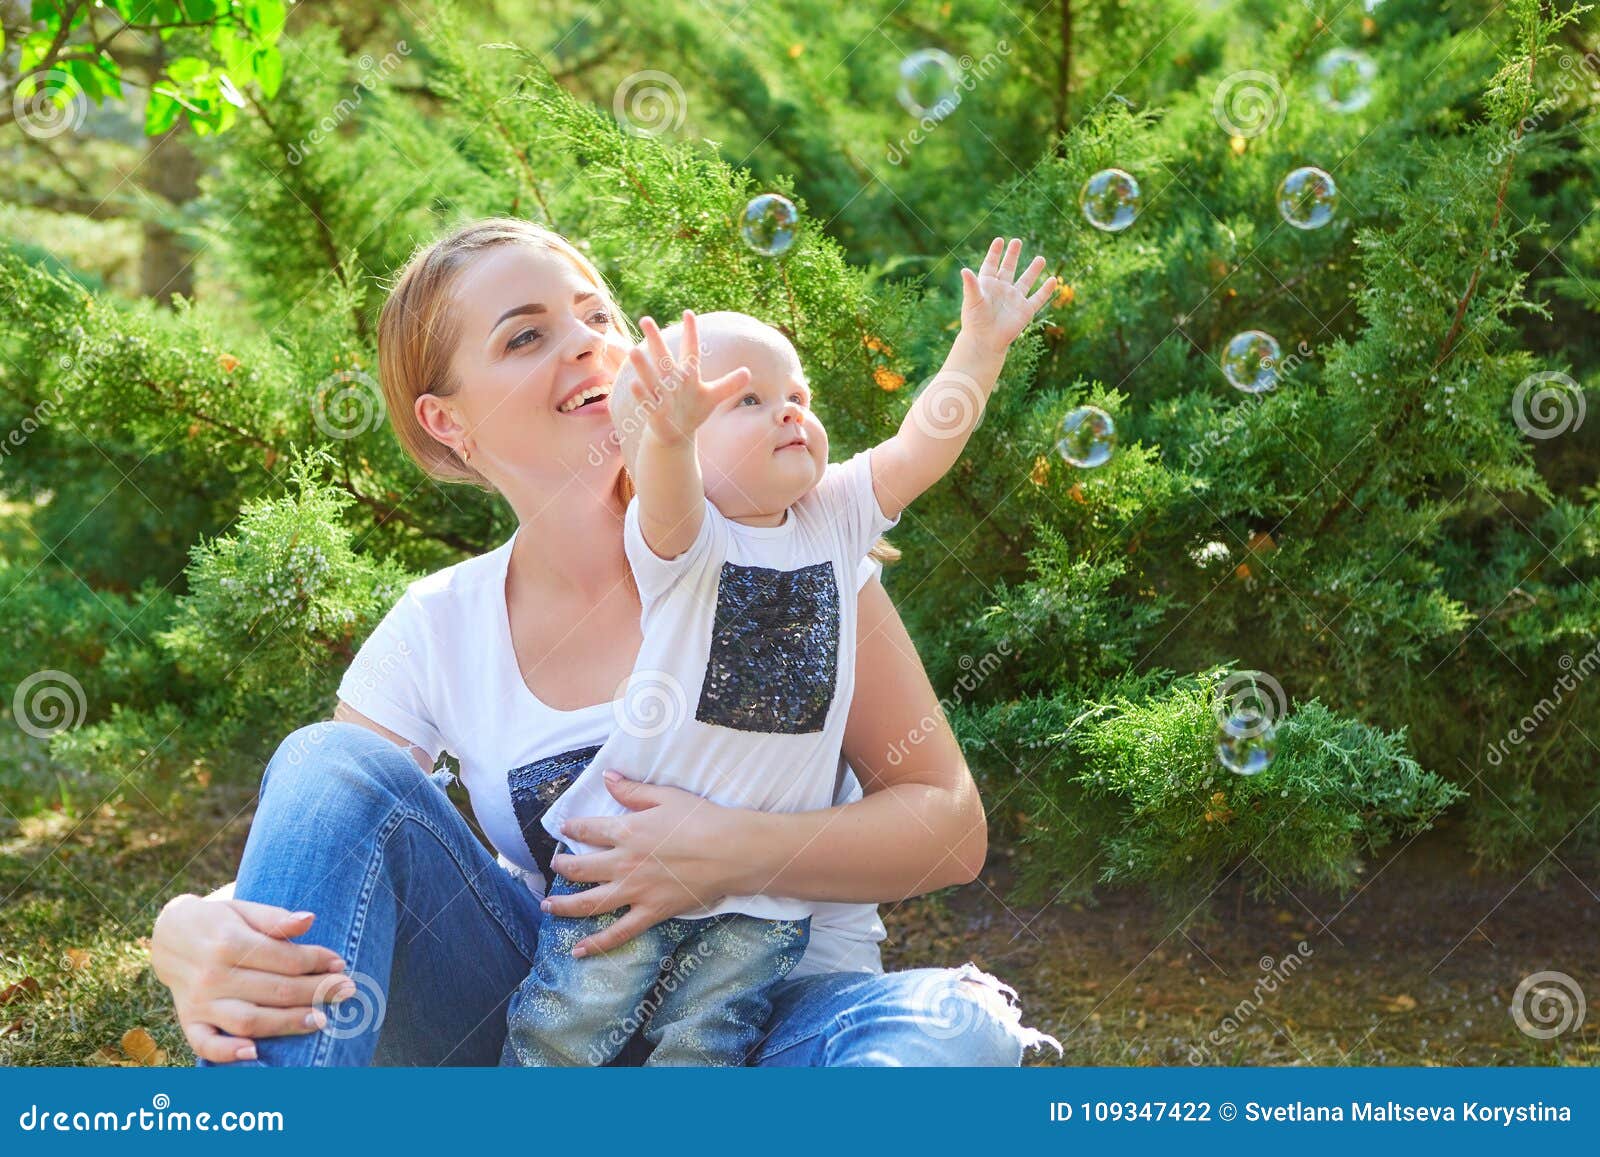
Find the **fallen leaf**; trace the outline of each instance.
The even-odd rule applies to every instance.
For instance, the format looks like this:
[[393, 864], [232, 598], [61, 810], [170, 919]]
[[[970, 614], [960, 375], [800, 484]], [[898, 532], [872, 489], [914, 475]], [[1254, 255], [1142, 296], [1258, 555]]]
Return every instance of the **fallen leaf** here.
[[34, 977], [28, 976], [0, 991], [0, 1005], [8, 1004], [12, 1002], [39, 995], [41, 988], [40, 984]]
[[903, 376], [883, 366], [874, 368], [873, 375], [875, 383], [881, 388], [887, 391], [897, 390], [903, 385], [905, 380]]
[[1414, 1011], [1417, 1007], [1417, 1001], [1411, 995], [1403, 993], [1390, 997], [1380, 995], [1379, 999], [1384, 1005], [1385, 1011], [1396, 1013]]
[[[121, 1046], [124, 1053], [135, 1062], [141, 1065], [153, 1065], [161, 1063], [165, 1058], [165, 1053], [144, 1028], [135, 1028], [127, 1031], [121, 1039]], [[162, 1060], [157, 1060], [158, 1055]]]
[[78, 971], [88, 967], [90, 960], [90, 954], [88, 950], [81, 948], [67, 948], [64, 953], [66, 966], [70, 970]]

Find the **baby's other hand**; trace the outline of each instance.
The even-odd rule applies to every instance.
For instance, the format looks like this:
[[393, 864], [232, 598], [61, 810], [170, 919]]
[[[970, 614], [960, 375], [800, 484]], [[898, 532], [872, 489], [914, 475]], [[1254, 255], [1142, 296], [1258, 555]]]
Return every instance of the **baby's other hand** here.
[[977, 274], [964, 267], [961, 272], [963, 285], [962, 332], [1002, 354], [1029, 323], [1055, 290], [1058, 279], [1051, 275], [1030, 295], [1028, 290], [1043, 271], [1046, 263], [1043, 255], [1035, 256], [1019, 277], [1016, 271], [1022, 248], [1022, 240], [995, 237]]

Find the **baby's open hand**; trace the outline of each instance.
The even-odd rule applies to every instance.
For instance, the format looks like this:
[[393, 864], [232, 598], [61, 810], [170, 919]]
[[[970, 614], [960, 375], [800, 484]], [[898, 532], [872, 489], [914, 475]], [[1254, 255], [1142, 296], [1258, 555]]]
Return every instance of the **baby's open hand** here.
[[630, 352], [629, 361], [638, 377], [629, 385], [641, 402], [646, 430], [661, 443], [674, 444], [692, 440], [696, 431], [719, 405], [748, 385], [751, 371], [742, 367], [710, 382], [701, 381], [700, 346], [695, 315], [686, 309], [682, 318], [681, 358], [674, 359], [656, 323], [648, 316], [640, 321], [645, 340]]
[[1030, 296], [1027, 291], [1045, 268], [1044, 256], [1036, 256], [1018, 277], [1016, 271], [1022, 247], [1021, 239], [1012, 239], [1008, 246], [1004, 238], [995, 237], [977, 274], [966, 268], [962, 269], [963, 294], [962, 331], [1001, 353], [1016, 339], [1055, 290], [1058, 279], [1049, 276]]

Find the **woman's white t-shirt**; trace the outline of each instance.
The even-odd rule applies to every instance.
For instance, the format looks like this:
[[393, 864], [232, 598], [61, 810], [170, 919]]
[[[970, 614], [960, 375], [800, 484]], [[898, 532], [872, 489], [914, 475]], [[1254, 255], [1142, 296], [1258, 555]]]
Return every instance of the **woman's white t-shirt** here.
[[[361, 714], [419, 746], [436, 762], [442, 749], [456, 757], [478, 824], [499, 852], [501, 864], [542, 896], [551, 845], [538, 820], [555, 796], [515, 790], [519, 783], [540, 784], [539, 793], [568, 782], [565, 776], [552, 780], [551, 769], [581, 771], [616, 726], [611, 701], [565, 712], [547, 706], [529, 691], [515, 659], [505, 596], [509, 560], [519, 529], [502, 546], [414, 581], [364, 643], [341, 681], [337, 696]], [[809, 945], [790, 976], [833, 971], [883, 971], [878, 946], [886, 934], [875, 904], [814, 902]], [[834, 805], [861, 799], [861, 785], [841, 757]], [[877, 573], [878, 564], [867, 559], [857, 573], [857, 589]]]

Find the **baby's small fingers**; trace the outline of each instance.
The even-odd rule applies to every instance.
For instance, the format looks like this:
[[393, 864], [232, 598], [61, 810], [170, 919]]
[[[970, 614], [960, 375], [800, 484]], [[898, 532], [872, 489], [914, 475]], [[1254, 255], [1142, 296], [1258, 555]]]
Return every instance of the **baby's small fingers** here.
[[1004, 238], [996, 237], [991, 242], [979, 271], [981, 276], [990, 277], [995, 276], [998, 270], [1005, 243]]
[[1047, 260], [1041, 255], [1034, 258], [1019, 276], [1015, 284], [1020, 289], [1026, 292], [1044, 270]]
[[1036, 311], [1043, 306], [1045, 302], [1049, 300], [1057, 288], [1059, 283], [1055, 276], [1051, 276], [1031, 295], [1027, 299], [1028, 305]]
[[1010, 279], [1014, 274], [1021, 252], [1022, 244], [1020, 239], [1013, 238], [1006, 247], [998, 269], [998, 275]]

